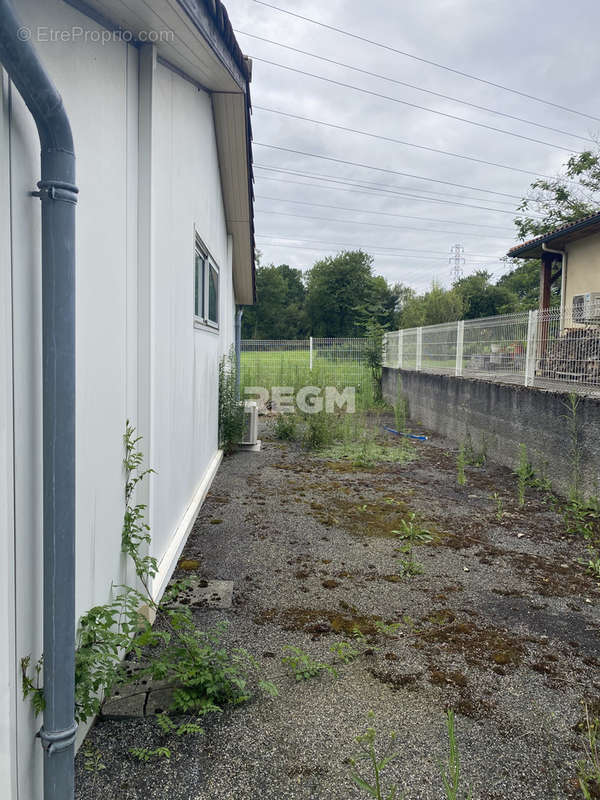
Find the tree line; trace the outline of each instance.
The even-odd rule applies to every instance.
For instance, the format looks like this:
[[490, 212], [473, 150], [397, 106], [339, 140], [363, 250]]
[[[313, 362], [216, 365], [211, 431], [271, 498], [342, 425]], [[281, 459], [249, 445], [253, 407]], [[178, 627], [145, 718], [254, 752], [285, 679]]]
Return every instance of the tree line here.
[[[362, 337], [375, 331], [399, 329], [516, 312], [538, 308], [540, 263], [536, 260], [514, 261], [511, 269], [496, 280], [483, 268], [457, 281], [449, 289], [434, 281], [426, 291], [420, 293], [402, 283], [392, 284], [373, 272], [373, 258], [362, 250], [344, 250], [335, 255], [319, 260], [305, 273], [286, 264], [261, 266], [258, 253], [256, 276], [257, 304], [245, 308], [242, 324], [242, 338], [265, 339], [296, 339], [308, 337]], [[570, 157], [561, 173], [551, 180], [538, 180], [532, 183], [528, 195], [520, 203], [515, 221], [518, 239], [531, 238], [597, 211], [600, 206], [600, 149], [596, 148]], [[553, 285], [551, 296], [551, 305], [560, 303], [560, 285]]]

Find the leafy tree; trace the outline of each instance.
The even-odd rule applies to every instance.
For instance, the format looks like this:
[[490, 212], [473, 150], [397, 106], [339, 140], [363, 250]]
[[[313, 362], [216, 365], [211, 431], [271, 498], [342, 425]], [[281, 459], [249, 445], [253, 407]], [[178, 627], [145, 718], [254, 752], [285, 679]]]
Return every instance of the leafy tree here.
[[245, 308], [242, 320], [242, 337], [260, 339], [295, 339], [306, 335], [307, 323], [304, 308], [304, 301], [306, 292], [301, 271], [284, 264], [277, 266], [258, 266], [256, 273], [256, 282], [257, 304]]
[[369, 320], [390, 326], [393, 321], [397, 297], [384, 279], [372, 274], [373, 258], [359, 249], [358, 251], [343, 251], [334, 256], [317, 261], [307, 276], [306, 311], [313, 336], [342, 337], [364, 336]]
[[[521, 262], [515, 260], [515, 267], [509, 272], [499, 278], [496, 285], [507, 289], [517, 297], [516, 311], [534, 310], [538, 308], [539, 298], [540, 264], [537, 259], [529, 259]], [[551, 288], [551, 306], [559, 305], [560, 301], [560, 282], [555, 282]]]
[[525, 240], [548, 232], [564, 224], [573, 222], [580, 218], [597, 212], [600, 205], [600, 150], [597, 145], [593, 150], [588, 150], [570, 157], [564, 167], [563, 171], [551, 179], [538, 179], [532, 183], [527, 197], [523, 199], [519, 207], [520, 213], [515, 220], [519, 240]]
[[501, 314], [510, 313], [516, 310], [518, 306], [518, 297], [507, 285], [491, 284], [491, 274], [485, 270], [478, 271], [455, 282], [453, 290], [459, 294], [462, 299], [464, 311], [462, 316], [466, 319], [474, 319]]
[[453, 289], [449, 290], [444, 289], [440, 284], [434, 281], [428, 291], [421, 295], [417, 295], [414, 291], [403, 288], [401, 296], [400, 327], [406, 328], [436, 324], [461, 319], [463, 312], [463, 301], [461, 295]]

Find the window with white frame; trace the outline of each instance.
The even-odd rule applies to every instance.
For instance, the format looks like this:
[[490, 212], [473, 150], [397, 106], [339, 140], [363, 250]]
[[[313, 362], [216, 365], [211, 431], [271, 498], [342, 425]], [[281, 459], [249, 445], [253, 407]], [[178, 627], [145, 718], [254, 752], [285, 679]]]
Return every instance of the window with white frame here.
[[196, 320], [212, 327], [218, 327], [219, 321], [219, 269], [198, 237], [196, 237], [194, 268], [194, 313]]

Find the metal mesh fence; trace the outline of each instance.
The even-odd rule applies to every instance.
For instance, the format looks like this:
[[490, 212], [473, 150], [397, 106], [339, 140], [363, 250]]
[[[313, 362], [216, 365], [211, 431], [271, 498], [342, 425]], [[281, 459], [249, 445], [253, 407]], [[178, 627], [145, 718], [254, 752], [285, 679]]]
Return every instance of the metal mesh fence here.
[[371, 396], [374, 389], [371, 361], [374, 351], [380, 346], [368, 338], [309, 338], [302, 340], [242, 340], [240, 357], [241, 367], [240, 383], [243, 392], [249, 387], [265, 387], [270, 393], [273, 387], [290, 387], [296, 392], [304, 386], [334, 386], [340, 389], [353, 386], [364, 400]]
[[455, 322], [391, 332], [384, 336], [383, 366], [413, 370], [478, 377], [501, 382], [509, 382], [555, 389], [600, 394], [600, 301], [588, 301], [573, 310], [562, 311], [557, 308]]

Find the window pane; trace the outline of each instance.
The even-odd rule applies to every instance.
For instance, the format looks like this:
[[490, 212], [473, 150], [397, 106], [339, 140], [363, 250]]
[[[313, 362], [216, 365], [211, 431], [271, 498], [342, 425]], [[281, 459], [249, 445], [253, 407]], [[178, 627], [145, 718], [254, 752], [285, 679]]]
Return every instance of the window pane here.
[[196, 253], [195, 260], [194, 289], [194, 313], [196, 316], [204, 318], [204, 300], [205, 294], [204, 283], [205, 279], [204, 274], [204, 268], [205, 262], [204, 258], [200, 253]]
[[214, 323], [218, 323], [218, 286], [219, 278], [218, 273], [212, 265], [209, 265], [209, 275], [208, 298], [208, 319]]

